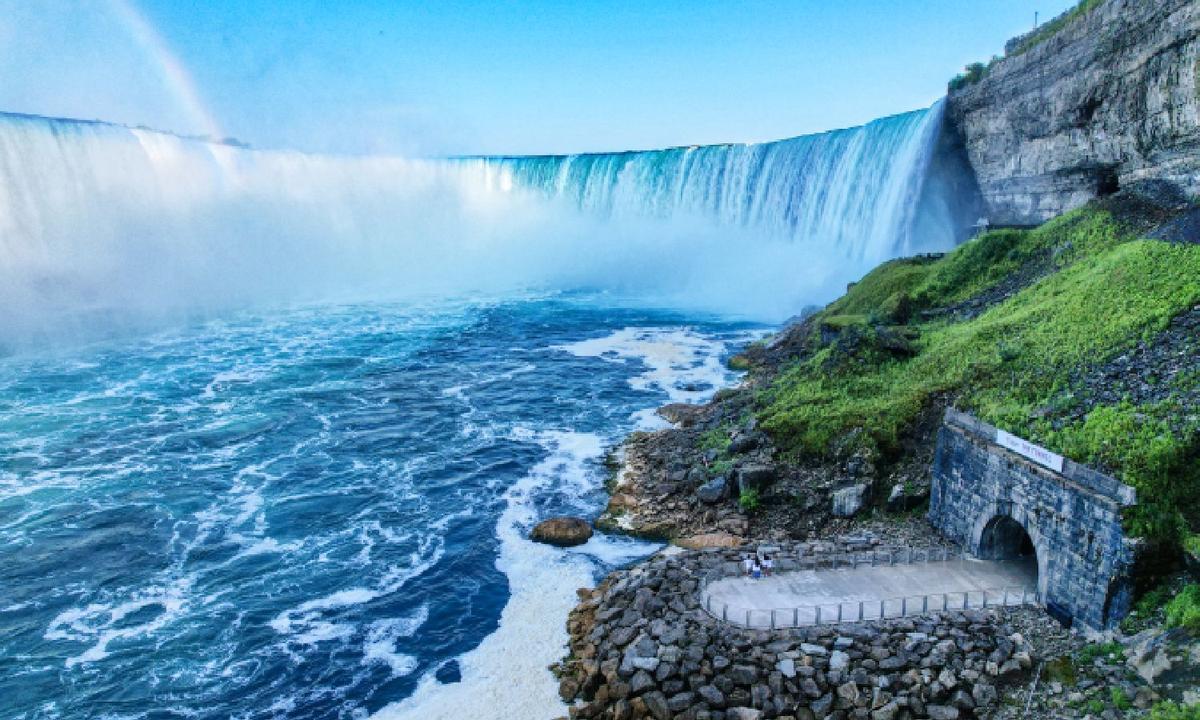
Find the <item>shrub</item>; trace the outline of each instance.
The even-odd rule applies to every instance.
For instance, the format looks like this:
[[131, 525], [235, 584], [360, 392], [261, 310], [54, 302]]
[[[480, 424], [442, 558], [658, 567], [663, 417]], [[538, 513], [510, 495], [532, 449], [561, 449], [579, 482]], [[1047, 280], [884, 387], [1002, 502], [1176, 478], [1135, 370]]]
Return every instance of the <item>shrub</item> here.
[[1168, 700], [1158, 703], [1152, 707], [1148, 716], [1149, 720], [1200, 720], [1200, 705], [1183, 706]]
[[1190, 584], [1166, 604], [1165, 609], [1166, 623], [1168, 627], [1180, 627], [1193, 632], [1200, 632], [1200, 584]]
[[710, 477], [726, 476], [731, 472], [733, 464], [732, 460], [728, 459], [720, 459], [715, 461], [708, 467], [707, 472]]
[[1119, 687], [1111, 687], [1110, 694], [1111, 705], [1117, 709], [1123, 711], [1129, 710], [1133, 705], [1123, 688]]
[[745, 355], [738, 354], [729, 358], [726, 364], [729, 369], [737, 371], [746, 371], [751, 368], [751, 364], [749, 360]]
[[760, 506], [759, 494], [757, 490], [753, 488], [747, 488], [740, 493], [739, 500], [739, 505], [741, 509], [747, 512], [755, 512]]
[[1120, 643], [1114, 642], [1109, 642], [1105, 643], [1092, 643], [1087, 645], [1080, 650], [1078, 654], [1078, 661], [1082, 664], [1090, 664], [1099, 658], [1105, 658], [1111, 661], [1120, 662], [1124, 662], [1124, 648]]
[[982, 63], [975, 62], [966, 66], [963, 73], [958, 75], [949, 82], [949, 90], [953, 91], [958, 90], [981, 81], [986, 74], [988, 67]]
[[722, 454], [727, 451], [732, 442], [730, 428], [727, 424], [707, 431], [701, 435], [699, 441], [701, 449], [706, 450], [715, 450]]

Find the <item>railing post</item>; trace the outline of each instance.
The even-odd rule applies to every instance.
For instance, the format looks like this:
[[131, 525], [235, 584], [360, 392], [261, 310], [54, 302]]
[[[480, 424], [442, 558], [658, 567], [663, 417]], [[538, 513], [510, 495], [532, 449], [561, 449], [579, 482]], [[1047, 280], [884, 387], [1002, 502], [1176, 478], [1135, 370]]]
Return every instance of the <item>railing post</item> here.
[[772, 608], [771, 613], [770, 622], [770, 626], [772, 630], [776, 629], [776, 610]]
[[728, 603], [724, 603], [722, 609], [722, 622], [728, 622]]
[[907, 616], [907, 596], [902, 598], [902, 604], [901, 617]]
[[963, 602], [963, 609], [968, 609], [969, 605], [969, 591], [965, 591], [963, 594], [964, 599]]
[[815, 612], [815, 624], [820, 625], [821, 623], [821, 606], [817, 604]]
[[841, 602], [839, 602], [838, 607], [838, 613], [837, 620], [839, 623], [842, 622], [843, 616], [843, 611], [842, 613], [843, 608]]
[[1002, 590], [1004, 590], [1003, 601], [1003, 605], [1006, 606], [1008, 605], [1009, 595], [1008, 588], [1006, 587]]
[[885, 616], [885, 600], [880, 599], [880, 619], [883, 619]]
[[793, 609], [793, 627], [799, 627], [799, 607]]
[[858, 620], [861, 621], [864, 619], [864, 601], [859, 601], [858, 612]]
[[746, 612], [746, 621], [745, 623], [747, 628], [751, 627], [751, 610], [747, 609]]
[[922, 613], [928, 613], [928, 595], [923, 596]]
[[988, 593], [986, 589], [982, 591], [982, 607], [987, 609], [988, 605]]
[[942, 611], [946, 611], [948, 608], [948, 593], [943, 593]]

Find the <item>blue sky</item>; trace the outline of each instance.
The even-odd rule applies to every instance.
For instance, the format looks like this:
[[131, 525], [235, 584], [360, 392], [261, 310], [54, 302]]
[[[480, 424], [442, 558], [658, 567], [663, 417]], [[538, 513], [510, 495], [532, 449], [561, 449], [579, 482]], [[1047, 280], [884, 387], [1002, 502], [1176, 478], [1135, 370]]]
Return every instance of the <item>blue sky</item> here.
[[874, 118], [929, 105], [943, 94], [946, 80], [964, 64], [1001, 52], [1006, 38], [1031, 28], [1036, 10], [1044, 20], [1074, 3], [1070, 0], [907, 0], [680, 1], [512, 0], [507, 2], [343, 0], [204, 0], [0, 0], [0, 110], [103, 119], [197, 134], [205, 129], [163, 73], [153, 48], [131, 31], [117, 5], [133, 6], [187, 71], [199, 99], [224, 132], [260, 147], [285, 147], [317, 152], [425, 154], [561, 152], [771, 139], [859, 124]]

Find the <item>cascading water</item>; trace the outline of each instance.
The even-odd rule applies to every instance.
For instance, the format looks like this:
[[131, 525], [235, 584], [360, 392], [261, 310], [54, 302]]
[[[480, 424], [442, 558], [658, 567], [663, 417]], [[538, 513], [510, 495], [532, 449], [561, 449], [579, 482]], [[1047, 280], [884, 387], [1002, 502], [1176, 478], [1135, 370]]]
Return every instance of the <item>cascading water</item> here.
[[831, 296], [880, 260], [953, 244], [956, 191], [939, 146], [941, 106], [852, 129], [772, 143], [564, 157], [415, 160], [260, 152], [112, 125], [0, 114], [0, 649], [0, 717], [140, 717], [433, 720], [473, 717], [553, 718], [567, 714], [547, 666], [560, 659], [575, 589], [654, 547], [602, 532], [567, 553], [527, 541], [531, 525], [549, 514], [595, 516], [605, 504], [603, 452], [632, 430], [656, 427], [652, 408], [667, 402], [699, 402], [734, 379], [723, 361], [765, 330], [730, 314], [777, 320]]
[[879, 261], [923, 247], [943, 247], [947, 238], [914, 238], [913, 231], [920, 198], [943, 119], [943, 102], [929, 109], [877, 120], [865, 126], [767, 143], [681, 147], [654, 151], [531, 157], [480, 158], [478, 163], [509, 172], [514, 182], [556, 199], [565, 199], [586, 210], [612, 217], [668, 217], [686, 215], [709, 218], [727, 226], [753, 227], [763, 232], [789, 234], [803, 241], [818, 241], [830, 252], [847, 259]]
[[218, 313], [232, 308], [342, 296], [394, 298], [584, 288], [604, 290], [661, 304], [769, 319], [785, 318], [806, 304], [827, 300], [847, 281], [889, 257], [952, 245], [955, 218], [917, 222], [921, 208], [947, 205], [920, 202], [942, 122], [941, 103], [931, 109], [879, 120], [862, 127], [762, 144], [704, 146], [632, 153], [441, 160], [315, 156], [286, 152], [260, 152], [101, 123], [0, 114], [0, 301], [8, 310], [0, 321], [0, 349]]

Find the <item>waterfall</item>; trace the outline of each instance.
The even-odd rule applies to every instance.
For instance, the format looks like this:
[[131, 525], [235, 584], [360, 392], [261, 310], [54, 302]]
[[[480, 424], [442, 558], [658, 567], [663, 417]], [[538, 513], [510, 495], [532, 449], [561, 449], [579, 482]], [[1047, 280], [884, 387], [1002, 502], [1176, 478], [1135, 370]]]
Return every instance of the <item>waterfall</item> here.
[[[509, 172], [514, 182], [552, 198], [565, 199], [585, 210], [613, 217], [669, 217], [684, 214], [702, 216], [723, 224], [784, 233], [819, 242], [849, 258], [878, 261], [912, 252], [922, 244], [913, 234], [921, 194], [942, 123], [944, 102], [940, 101], [933, 108], [880, 119], [860, 127], [763, 143], [679, 147], [656, 151], [528, 157], [478, 158], [474, 161]], [[927, 245], [940, 246], [936, 238]]]
[[0, 113], [0, 305], [0, 351], [62, 339], [89, 338], [270, 303], [353, 298], [476, 296], [526, 290], [594, 289], [666, 304], [779, 320], [809, 303], [827, 301], [848, 281], [892, 256], [951, 247], [957, 220], [947, 208], [945, 182], [933, 182], [942, 115], [941, 102], [930, 109], [878, 120], [862, 127], [759, 144], [699, 146], [653, 151], [561, 156], [430, 159], [320, 156], [280, 151], [258, 151], [126, 126]]

